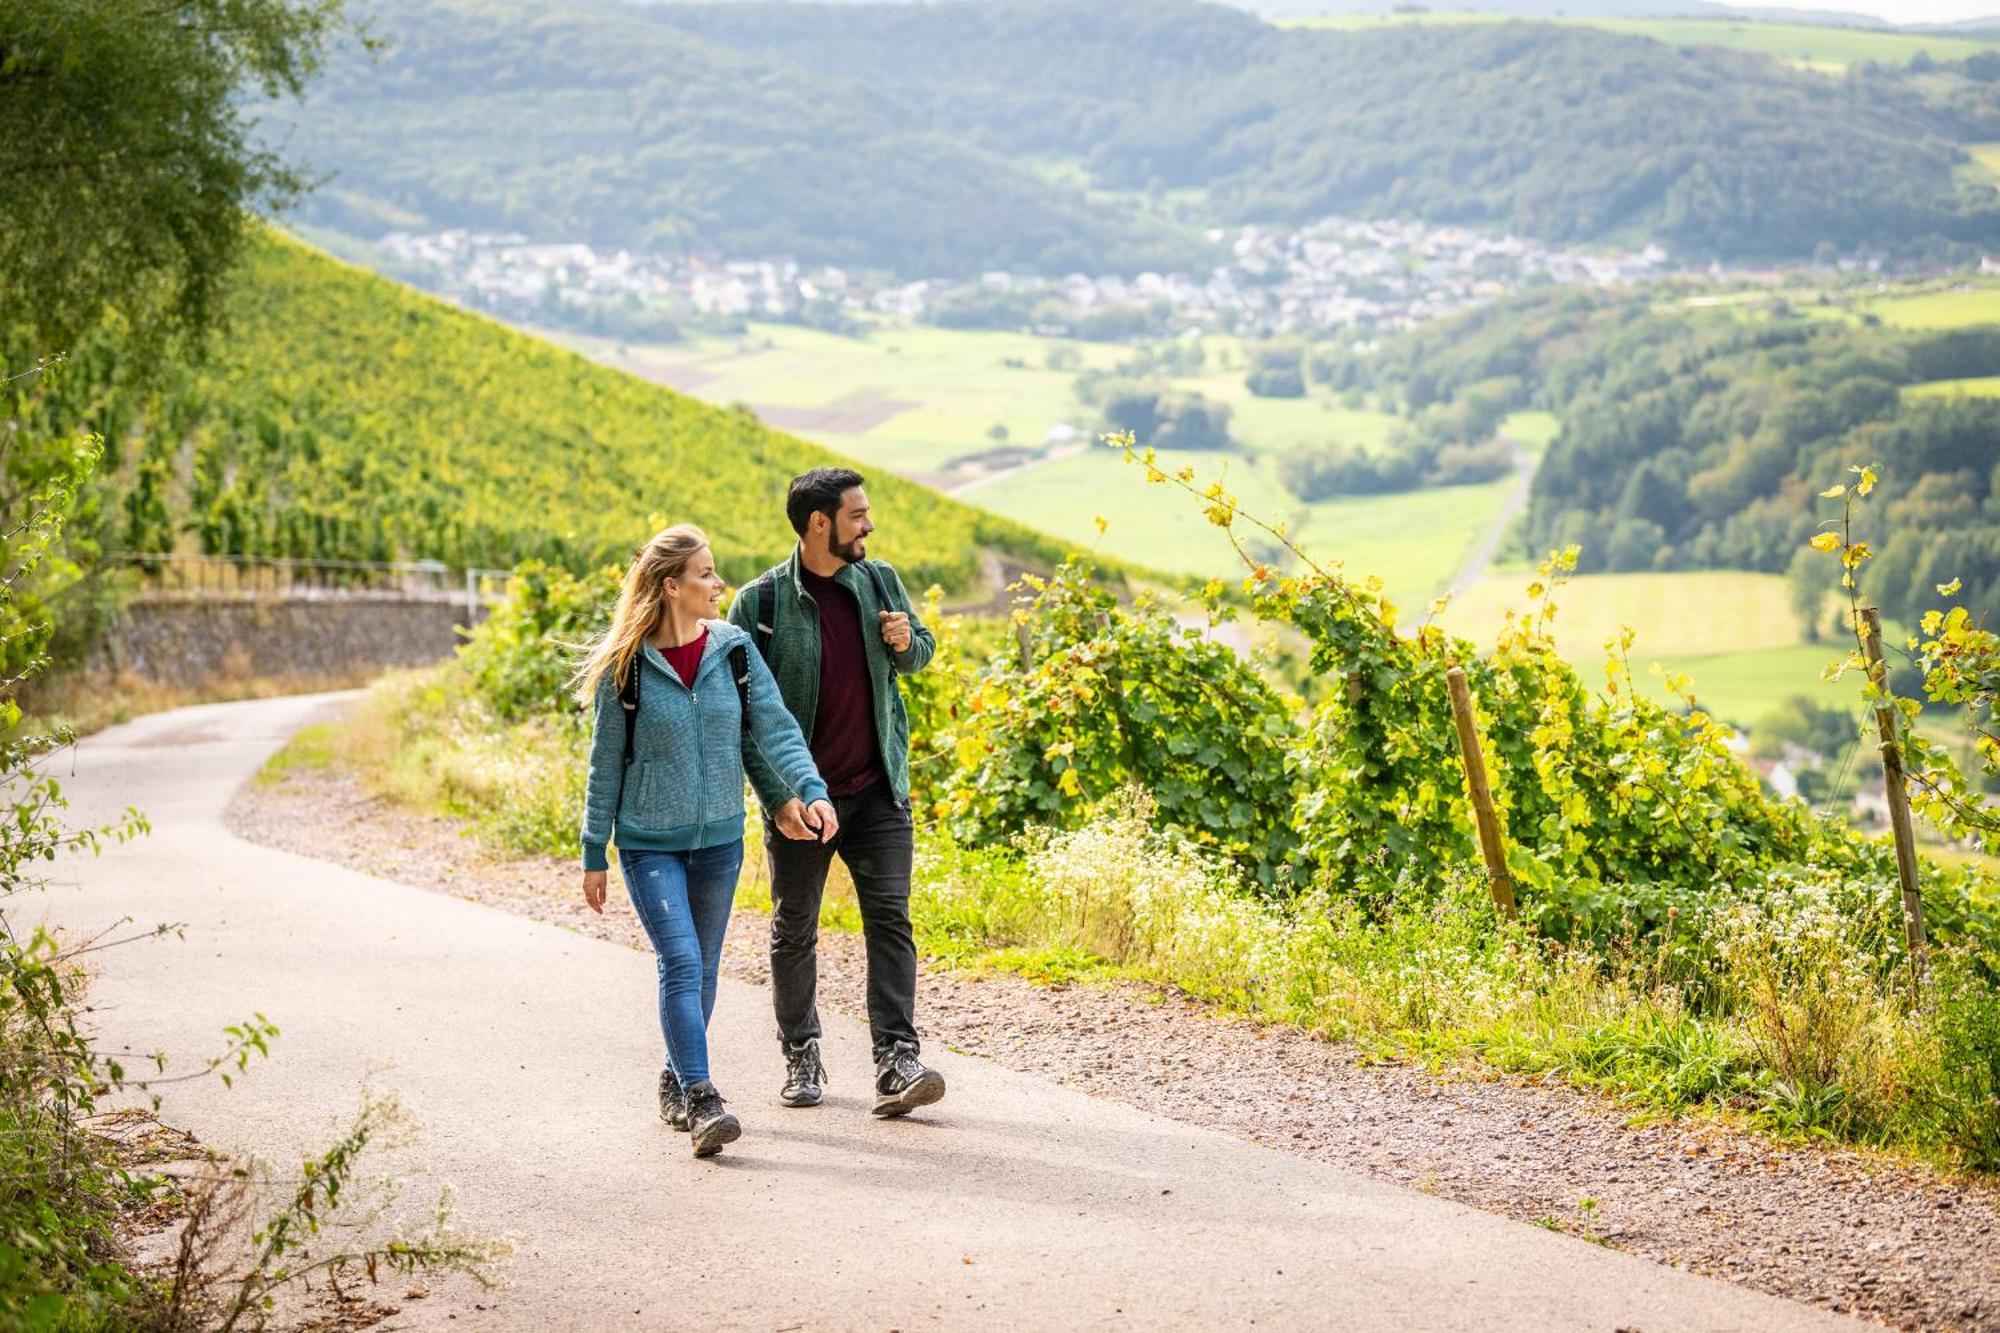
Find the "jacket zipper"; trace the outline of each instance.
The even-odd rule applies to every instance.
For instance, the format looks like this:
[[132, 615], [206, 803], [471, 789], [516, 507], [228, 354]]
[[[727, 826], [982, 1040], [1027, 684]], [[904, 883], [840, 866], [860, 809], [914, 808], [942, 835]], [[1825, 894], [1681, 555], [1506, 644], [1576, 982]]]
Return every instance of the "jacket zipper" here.
[[[682, 689], [688, 696], [691, 704], [696, 753], [696, 844], [688, 850], [705, 850], [705, 787], [701, 784], [705, 774], [704, 729], [699, 708], [699, 689], [680, 680], [678, 673], [669, 668], [664, 673], [674, 685]], [[697, 684], [708, 668], [708, 663], [712, 655], [705, 649], [703, 657], [697, 668], [696, 678]]]

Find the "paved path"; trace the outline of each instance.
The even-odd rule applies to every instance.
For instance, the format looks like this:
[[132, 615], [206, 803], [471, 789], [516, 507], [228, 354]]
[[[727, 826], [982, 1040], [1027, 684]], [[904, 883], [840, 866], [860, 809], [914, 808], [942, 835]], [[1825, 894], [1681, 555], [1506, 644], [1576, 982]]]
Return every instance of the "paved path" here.
[[1443, 591], [1454, 597], [1462, 595], [1481, 579], [1497, 554], [1510, 526], [1528, 507], [1531, 497], [1533, 480], [1542, 455], [1530, 451], [1519, 442], [1502, 436], [1512, 453], [1514, 465], [1514, 482], [1501, 506], [1465, 557], [1458, 571]]
[[933, 1052], [952, 1094], [925, 1117], [881, 1124], [865, 1115], [865, 1032], [841, 1019], [829, 1031], [830, 1101], [814, 1112], [776, 1106], [777, 1067], [765, 992], [725, 981], [715, 1025], [717, 1077], [746, 1122], [745, 1138], [714, 1163], [697, 1163], [654, 1116], [651, 1085], [658, 1054], [649, 957], [480, 906], [240, 842], [219, 824], [230, 794], [321, 701], [294, 699], [195, 708], [140, 720], [85, 742], [71, 787], [84, 814], [141, 806], [157, 832], [97, 859], [62, 862], [48, 902], [57, 922], [84, 931], [122, 915], [187, 923], [186, 937], [109, 951], [94, 996], [106, 1041], [193, 1055], [217, 1049], [221, 1026], [259, 1008], [284, 1028], [273, 1057], [229, 1091], [207, 1082], [172, 1091], [165, 1114], [213, 1144], [286, 1159], [325, 1140], [371, 1073], [420, 1115], [422, 1161], [457, 1186], [465, 1223], [520, 1239], [506, 1289], [477, 1299], [450, 1289], [406, 1307], [397, 1325], [462, 1329], [747, 1328], [1294, 1328], [1772, 1330], [1849, 1327], [1826, 1315], [1089, 1097], [977, 1060]]

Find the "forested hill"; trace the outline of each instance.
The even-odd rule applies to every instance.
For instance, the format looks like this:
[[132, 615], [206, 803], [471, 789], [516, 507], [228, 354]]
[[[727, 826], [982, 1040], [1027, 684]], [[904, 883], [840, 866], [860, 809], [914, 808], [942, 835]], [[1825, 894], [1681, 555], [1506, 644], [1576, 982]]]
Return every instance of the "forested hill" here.
[[973, 0], [945, 5], [725, 3], [630, 7], [611, 0], [406, 0], [376, 22], [393, 51], [378, 64], [350, 58], [299, 114], [293, 143], [338, 177], [309, 216], [350, 230], [455, 225], [516, 228], [535, 237], [799, 257], [941, 275], [995, 267], [1113, 271], [1200, 264], [1197, 225], [1351, 214], [1478, 224], [1557, 240], [1662, 240], [1684, 255], [1802, 256], [1823, 243], [1909, 251], [1951, 242], [2000, 245], [2000, 206], [1966, 171], [1960, 143], [2000, 137], [1994, 89], [1963, 70], [1863, 71], [1838, 79], [1759, 57], [1550, 24], [1408, 25], [1354, 32], [1275, 28], [1240, 10], [1179, 0]]
[[[124, 387], [128, 357], [113, 330], [73, 354], [36, 400], [34, 427], [53, 435], [91, 428], [106, 439], [109, 500], [85, 525], [106, 549], [365, 559], [439, 558], [453, 565], [506, 566], [533, 556], [578, 569], [623, 561], [659, 521], [695, 521], [710, 532], [724, 575], [740, 582], [784, 555], [795, 541], [782, 512], [786, 482], [799, 471], [838, 460], [821, 448], [765, 428], [748, 414], [702, 404], [336, 262], [290, 240], [269, 234], [257, 238], [228, 291], [228, 323], [204, 365], [176, 368], [143, 396]], [[981, 545], [1052, 556], [1053, 542], [886, 473], [869, 479], [882, 525], [878, 554], [897, 563], [912, 586], [973, 584]]]
[[391, 48], [379, 61], [351, 52], [330, 69], [319, 91], [287, 117], [282, 137], [335, 177], [307, 206], [304, 218], [365, 236], [389, 227], [468, 226], [519, 230], [538, 240], [575, 240], [661, 251], [708, 248], [733, 256], [793, 255], [805, 260], [943, 274], [997, 267], [1126, 271], [1199, 265], [1210, 252], [1193, 230], [1093, 206], [1080, 189], [1052, 181], [1031, 167], [941, 133], [916, 106], [861, 79], [800, 71], [706, 42], [653, 16], [606, 0], [402, 0], [381, 7], [373, 24]]
[[1840, 318], [1837, 307], [1710, 307], [1554, 289], [1511, 299], [1387, 343], [1375, 356], [1329, 349], [1316, 369], [1337, 387], [1370, 387], [1422, 412], [1485, 398], [1505, 408], [1533, 404], [1555, 411], [1562, 425], [1535, 475], [1525, 532], [1532, 551], [1578, 543], [1584, 571], [1733, 568], [1793, 573], [1802, 610], [1819, 606], [1829, 583], [1827, 560], [1805, 544], [1838, 509], [1818, 496], [1857, 464], [1877, 464], [1882, 477], [1854, 535], [1880, 553], [1865, 571], [1867, 597], [1908, 622], [1938, 602], [1937, 585], [1961, 581], [1963, 605], [1990, 616], [2000, 602], [2000, 398], [1964, 392], [2000, 375], [2000, 325], [1909, 331]]

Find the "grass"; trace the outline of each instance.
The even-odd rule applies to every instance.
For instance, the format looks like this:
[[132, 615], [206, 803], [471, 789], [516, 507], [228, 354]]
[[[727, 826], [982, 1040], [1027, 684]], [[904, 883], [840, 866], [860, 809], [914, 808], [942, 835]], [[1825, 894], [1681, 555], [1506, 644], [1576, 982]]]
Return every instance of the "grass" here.
[[[1674, 19], [1561, 18], [1544, 20], [1649, 38], [1671, 45], [1711, 46], [1764, 55], [1792, 65], [1831, 74], [1843, 72], [1851, 65], [1868, 61], [1902, 66], [1921, 51], [1938, 60], [1959, 60], [1983, 51], [2000, 50], [2000, 42], [1977, 38], [1894, 32], [1795, 23], [1713, 19]], [[1511, 16], [1467, 12], [1439, 11], [1299, 19], [1282, 25], [1356, 31], [1397, 23], [1460, 24], [1506, 22]]]
[[[597, 357], [716, 403], [747, 402], [776, 424], [867, 462], [913, 477], [938, 472], [955, 459], [996, 447], [988, 429], [1004, 425], [1008, 443], [1034, 445], [1057, 423], [1084, 424], [1071, 392], [1076, 370], [1050, 370], [1046, 363], [1050, 340], [1016, 333], [881, 326], [860, 337], [845, 337], [789, 325], [753, 324], [741, 339], [706, 338], [683, 344], [621, 344], [612, 340], [559, 335], [563, 340]], [[1066, 342], [1084, 367], [1108, 368], [1130, 352], [1116, 345]]]
[[2000, 397], [2000, 376], [1990, 376], [1936, 381], [1910, 386], [1903, 391], [1905, 397]]
[[[1247, 513], [1289, 518], [1294, 536], [1315, 559], [1343, 561], [1349, 575], [1380, 575], [1390, 595], [1408, 606], [1423, 603], [1453, 575], [1467, 548], [1494, 516], [1511, 481], [1303, 504], [1284, 491], [1268, 458], [1189, 451], [1166, 456], [1166, 466], [1193, 465], [1203, 479], [1222, 476]], [[1145, 484], [1142, 474], [1110, 449], [1092, 451], [1011, 477], [975, 492], [977, 502], [1004, 516], [1031, 515], [1045, 531], [1090, 534], [1099, 515], [1109, 524], [1098, 546], [1105, 554], [1171, 573], [1229, 577], [1242, 573], [1243, 565], [1221, 530], [1209, 524], [1198, 509]]]
[[[1055, 341], [1019, 333], [879, 325], [859, 337], [844, 337], [789, 325], [753, 324], [741, 339], [705, 338], [682, 344], [636, 344], [572, 335], [550, 335], [601, 360], [668, 383], [714, 403], [747, 402], [775, 424], [870, 463], [916, 478], [941, 472], [956, 460], [993, 449], [998, 443], [1036, 446], [1058, 422], [1086, 430], [1095, 414], [1074, 399], [1073, 380], [1080, 369], [1108, 369], [1133, 354], [1127, 346], [1071, 340]], [[1382, 446], [1398, 425], [1394, 415], [1343, 407], [1324, 394], [1291, 400], [1251, 396], [1243, 382], [1244, 351], [1236, 338], [1214, 336], [1203, 340], [1207, 361], [1202, 372], [1173, 380], [1176, 387], [1231, 404], [1233, 432], [1248, 452], [1266, 454], [1305, 444], [1340, 442], [1373, 449]], [[1049, 369], [1049, 352], [1058, 348], [1078, 359], [1075, 368]], [[1003, 442], [988, 433], [997, 424], [1008, 432]], [[1065, 535], [1087, 538], [1087, 528]]]
[[1541, 454], [1553, 443], [1561, 429], [1559, 420], [1554, 413], [1540, 410], [1523, 410], [1512, 413], [1501, 422], [1497, 432], [1503, 437], [1517, 442], [1534, 454]]
[[[1736, 570], [1585, 575], [1571, 580], [1555, 595], [1557, 648], [1595, 681], [1606, 643], [1629, 625], [1637, 635], [1630, 654], [1639, 686], [1657, 698], [1667, 698], [1666, 673], [1690, 676], [1697, 699], [1714, 714], [1738, 725], [1748, 725], [1786, 695], [1801, 694], [1823, 704], [1849, 705], [1856, 695], [1852, 682], [1830, 685], [1819, 678], [1822, 667], [1841, 656], [1839, 647], [1804, 642], [1784, 577]], [[1524, 609], [1526, 576], [1486, 578], [1453, 603], [1440, 622], [1483, 645], [1492, 643], [1506, 611]]]
[[[1859, 685], [1852, 677], [1835, 684], [1821, 680], [1820, 671], [1843, 655], [1839, 645], [1803, 643], [1757, 651], [1646, 656], [1636, 660], [1655, 661], [1661, 668], [1689, 676], [1697, 700], [1714, 715], [1739, 726], [1747, 726], [1789, 695], [1805, 695], [1823, 706], [1858, 707]], [[1666, 692], [1657, 677], [1647, 676], [1653, 694], [1662, 698]]]
[[2000, 322], [2000, 285], [1967, 283], [1944, 290], [1905, 295], [1883, 296], [1865, 303], [1862, 308], [1891, 326], [1919, 330], [1943, 330]]
[[335, 723], [327, 722], [311, 724], [299, 730], [283, 749], [269, 759], [257, 772], [253, 781], [262, 788], [282, 786], [297, 775], [327, 773], [339, 766], [340, 756], [337, 747], [341, 730]]
[[[1802, 639], [1784, 576], [1733, 571], [1686, 572], [1598, 574], [1573, 578], [1554, 595], [1558, 611], [1554, 628], [1558, 648], [1572, 660], [1588, 662], [1601, 654], [1603, 644], [1627, 624], [1639, 633], [1633, 653], [1641, 658], [1664, 652], [1683, 657], [1749, 652], [1794, 646]], [[1526, 609], [1526, 578], [1487, 577], [1453, 602], [1441, 623], [1482, 643], [1490, 643], [1502, 625], [1505, 612]]]

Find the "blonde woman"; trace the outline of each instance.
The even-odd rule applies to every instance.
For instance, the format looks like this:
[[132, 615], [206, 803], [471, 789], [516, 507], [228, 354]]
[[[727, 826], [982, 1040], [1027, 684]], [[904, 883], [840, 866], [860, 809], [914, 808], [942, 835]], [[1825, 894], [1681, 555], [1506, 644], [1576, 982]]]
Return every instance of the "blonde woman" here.
[[659, 1113], [673, 1128], [688, 1130], [694, 1156], [709, 1157], [740, 1136], [740, 1123], [726, 1108], [710, 1076], [705, 1032], [714, 1007], [718, 964], [743, 856], [745, 750], [750, 748], [804, 805], [806, 835], [824, 841], [837, 834], [837, 818], [803, 736], [747, 632], [715, 618], [725, 586], [701, 530], [684, 524], [659, 533], [638, 553], [623, 582], [609, 630], [589, 648], [574, 680], [576, 699], [595, 713], [582, 829], [585, 903], [601, 914], [607, 891], [607, 846], [616, 841], [624, 883], [656, 953], [659, 1009], [667, 1056], [658, 1083]]

